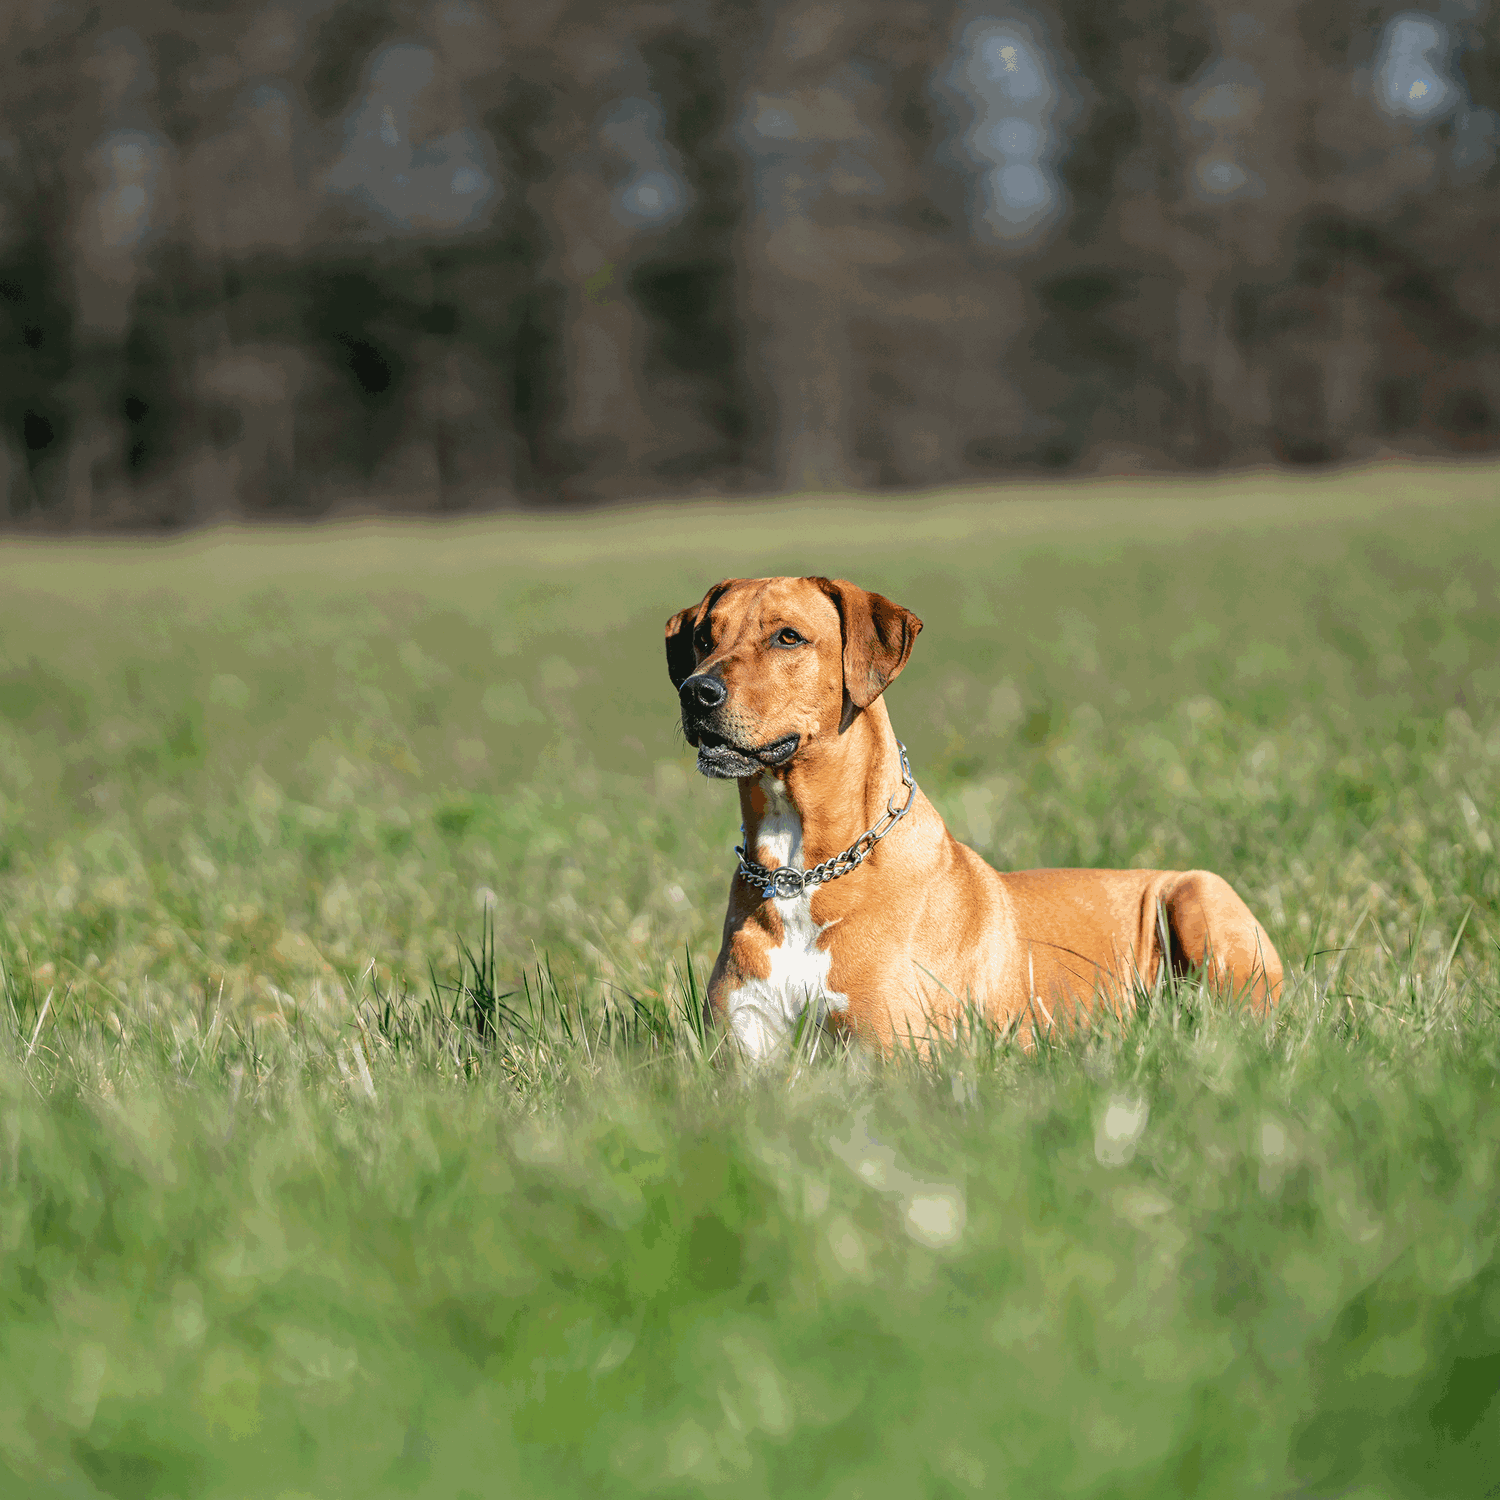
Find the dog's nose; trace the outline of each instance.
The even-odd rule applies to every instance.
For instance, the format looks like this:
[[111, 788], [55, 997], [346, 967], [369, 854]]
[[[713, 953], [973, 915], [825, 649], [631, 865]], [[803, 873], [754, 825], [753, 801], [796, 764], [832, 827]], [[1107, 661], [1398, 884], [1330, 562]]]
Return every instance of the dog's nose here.
[[720, 706], [727, 697], [727, 690], [722, 681], [711, 675], [701, 674], [687, 678], [680, 690], [680, 699], [684, 710], [700, 712], [710, 711]]

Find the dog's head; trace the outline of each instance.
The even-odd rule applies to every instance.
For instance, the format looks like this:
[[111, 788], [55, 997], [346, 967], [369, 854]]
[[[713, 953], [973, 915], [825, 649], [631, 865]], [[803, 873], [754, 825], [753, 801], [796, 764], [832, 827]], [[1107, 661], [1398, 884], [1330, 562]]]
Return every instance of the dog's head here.
[[667, 622], [665, 631], [668, 671], [680, 697], [684, 735], [699, 751], [698, 764], [704, 775], [726, 778], [753, 776], [768, 767], [784, 765], [821, 738], [842, 733], [903, 669], [923, 623], [908, 610], [847, 581], [818, 578], [727, 579], [712, 587], [699, 604], [680, 611]]

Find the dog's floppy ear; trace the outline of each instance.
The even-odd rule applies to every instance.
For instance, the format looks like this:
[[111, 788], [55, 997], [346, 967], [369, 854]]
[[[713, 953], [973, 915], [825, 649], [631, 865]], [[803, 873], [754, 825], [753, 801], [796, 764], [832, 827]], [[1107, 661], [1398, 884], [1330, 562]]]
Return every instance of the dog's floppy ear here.
[[710, 611], [721, 596], [738, 580], [726, 579], [713, 586], [698, 605], [691, 606], [673, 615], [665, 625], [665, 644], [669, 675], [675, 689], [680, 689], [684, 681], [693, 674], [696, 663], [693, 641], [694, 630], [706, 611]]
[[872, 703], [901, 671], [909, 657], [922, 623], [913, 613], [878, 594], [871, 593], [847, 581], [816, 578], [812, 580], [831, 599], [839, 611], [842, 631], [845, 705], [841, 732], [852, 720], [854, 713]]
[[679, 611], [668, 620], [665, 627], [665, 645], [668, 669], [674, 689], [679, 689], [694, 670], [695, 660], [692, 637], [700, 606], [695, 605]]

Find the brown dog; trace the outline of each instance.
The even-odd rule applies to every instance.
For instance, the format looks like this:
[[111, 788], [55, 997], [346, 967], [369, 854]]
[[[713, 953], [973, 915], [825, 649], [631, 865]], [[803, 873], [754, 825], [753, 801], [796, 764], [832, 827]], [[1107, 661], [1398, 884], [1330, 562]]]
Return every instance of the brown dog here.
[[950, 835], [930, 802], [911, 783], [881, 695], [905, 664], [922, 624], [910, 611], [844, 581], [821, 577], [723, 581], [665, 625], [668, 670], [681, 699], [683, 729], [705, 776], [737, 779], [746, 840], [708, 993], [709, 1008], [753, 1057], [769, 1053], [805, 1011], [884, 1047], [951, 1029], [969, 1003], [1002, 1028], [1029, 1018], [1044, 1029], [1099, 1000], [1126, 1006], [1136, 983], [1152, 984], [1165, 958], [1175, 971], [1200, 967], [1261, 1009], [1279, 996], [1283, 967], [1266, 933], [1228, 883], [1209, 871], [1053, 870], [999, 873]]

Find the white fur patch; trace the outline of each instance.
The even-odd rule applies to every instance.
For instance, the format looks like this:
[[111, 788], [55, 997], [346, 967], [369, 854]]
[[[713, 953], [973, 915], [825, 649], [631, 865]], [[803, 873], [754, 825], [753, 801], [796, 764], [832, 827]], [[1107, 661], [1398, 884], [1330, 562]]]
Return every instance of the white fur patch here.
[[[808, 1006], [820, 1023], [827, 1012], [847, 1010], [848, 998], [826, 988], [832, 957], [816, 942], [822, 929], [812, 918], [810, 894], [791, 898], [772, 898], [783, 927], [782, 941], [770, 952], [770, 974], [764, 979], [748, 979], [726, 998], [730, 1025], [748, 1056], [758, 1059], [768, 1057], [786, 1037]], [[766, 772], [760, 779], [768, 803], [751, 857], [764, 864], [776, 863], [804, 869], [801, 820], [778, 781]]]

